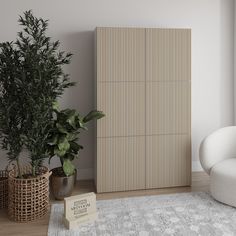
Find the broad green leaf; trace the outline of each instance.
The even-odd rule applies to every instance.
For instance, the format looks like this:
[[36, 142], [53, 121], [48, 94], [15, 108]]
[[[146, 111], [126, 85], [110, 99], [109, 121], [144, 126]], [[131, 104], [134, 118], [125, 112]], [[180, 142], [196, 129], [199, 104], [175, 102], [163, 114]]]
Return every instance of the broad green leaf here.
[[94, 119], [100, 119], [106, 115], [101, 111], [94, 110], [90, 112], [83, 118], [83, 122], [86, 123], [89, 121], [90, 121]]
[[72, 109], [64, 109], [66, 110], [62, 110], [61, 113], [62, 113], [68, 118], [72, 116], [76, 116], [76, 110]]
[[67, 120], [68, 123], [75, 129], [76, 129], [75, 116], [70, 116]]
[[60, 150], [57, 148], [54, 149], [54, 154], [58, 156], [58, 157], [62, 157], [66, 154], [66, 150]]
[[70, 176], [70, 175], [74, 174], [75, 168], [75, 167], [69, 159], [65, 159], [63, 163], [63, 170], [66, 176]]
[[59, 140], [58, 146], [59, 150], [65, 150], [65, 151], [69, 150], [70, 146], [70, 145], [66, 137], [64, 136], [65, 137], [61, 137]]
[[66, 134], [68, 133], [66, 129], [59, 123], [56, 123], [56, 126], [59, 132]]
[[66, 155], [66, 159], [70, 159], [68, 160], [73, 161], [75, 159], [75, 155], [71, 153], [67, 154]]
[[67, 137], [68, 141], [72, 141], [78, 138], [79, 134], [78, 132], [74, 133], [68, 133], [66, 137]]
[[83, 146], [80, 145], [75, 142], [70, 142], [70, 146], [72, 150], [73, 148], [73, 151], [77, 152], [81, 149], [83, 149]]
[[83, 130], [87, 130], [87, 126], [86, 128], [85, 123], [83, 120], [78, 120], [78, 121], [80, 128], [85, 129]]

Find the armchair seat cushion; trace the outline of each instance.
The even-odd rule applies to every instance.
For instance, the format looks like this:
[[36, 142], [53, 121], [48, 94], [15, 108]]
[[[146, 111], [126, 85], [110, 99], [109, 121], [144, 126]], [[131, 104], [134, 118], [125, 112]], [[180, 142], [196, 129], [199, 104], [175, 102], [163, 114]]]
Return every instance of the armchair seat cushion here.
[[210, 190], [213, 197], [217, 200], [226, 204], [236, 207], [236, 158], [229, 158], [231, 159], [226, 159], [221, 161], [213, 166], [210, 172]]

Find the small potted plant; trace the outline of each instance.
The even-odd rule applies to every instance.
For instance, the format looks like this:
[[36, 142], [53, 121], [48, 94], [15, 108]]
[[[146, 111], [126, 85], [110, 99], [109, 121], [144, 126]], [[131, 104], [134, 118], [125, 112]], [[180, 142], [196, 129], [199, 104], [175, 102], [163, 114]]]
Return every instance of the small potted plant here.
[[71, 195], [73, 190], [76, 179], [77, 173], [76, 169], [73, 163], [73, 159], [78, 158], [79, 151], [84, 148], [78, 143], [80, 131], [81, 129], [86, 130], [86, 123], [92, 120], [101, 118], [105, 115], [99, 111], [92, 111], [88, 113], [85, 117], [80, 116], [80, 114], [73, 109], [67, 109], [59, 111], [58, 106], [54, 105], [54, 110], [56, 114], [56, 119], [55, 117], [53, 128], [49, 137], [50, 141], [48, 144], [48, 148], [50, 155], [50, 159], [55, 156], [59, 157], [62, 166], [52, 169], [51, 184], [52, 193], [56, 199], [61, 200]]
[[[25, 222], [35, 220], [43, 216], [47, 213], [49, 205], [49, 170], [43, 165], [43, 161], [50, 157], [48, 150], [48, 139], [53, 127], [53, 103], [63, 92], [67, 88], [73, 85], [69, 80], [69, 76], [63, 72], [62, 66], [70, 63], [71, 54], [58, 51], [59, 45], [59, 41], [52, 42], [50, 38], [45, 35], [49, 21], [34, 17], [31, 11], [26, 11], [23, 16], [19, 18], [19, 23], [24, 29], [18, 33], [18, 39], [14, 42], [6, 42], [0, 44], [0, 135], [2, 148], [6, 149], [9, 160], [16, 162], [16, 167], [9, 172], [9, 198], [8, 213], [10, 218], [19, 222]], [[19, 157], [23, 149], [29, 160], [29, 166], [20, 166]]]

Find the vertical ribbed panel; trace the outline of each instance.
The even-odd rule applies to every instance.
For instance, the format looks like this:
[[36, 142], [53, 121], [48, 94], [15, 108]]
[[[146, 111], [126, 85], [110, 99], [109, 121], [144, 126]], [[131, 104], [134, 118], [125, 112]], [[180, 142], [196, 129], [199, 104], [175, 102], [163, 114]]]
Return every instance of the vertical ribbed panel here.
[[106, 117], [97, 122], [97, 192], [119, 191], [140, 189], [189, 185], [191, 181], [191, 63], [191, 31], [183, 29], [148, 29], [126, 28], [97, 28], [96, 54], [97, 98], [97, 109], [105, 111]]
[[146, 136], [146, 165], [146, 188], [154, 188], [178, 186], [190, 185], [191, 181], [191, 81], [191, 31], [184, 29], [147, 29], [146, 32]]
[[97, 123], [97, 191], [102, 192], [132, 190], [145, 188], [145, 29], [129, 28], [97, 28], [97, 64], [97, 109], [101, 110], [107, 115]]
[[109, 137], [126, 136], [145, 135], [145, 82], [119, 82], [109, 83], [98, 83], [98, 110], [102, 110], [106, 115], [104, 118], [99, 121], [97, 129], [97, 137]]
[[146, 150], [147, 160], [146, 167], [147, 165], [146, 180], [146, 188], [160, 188], [164, 187], [185, 186], [191, 184], [191, 175], [190, 171], [191, 159], [191, 146], [190, 139], [189, 135], [159, 135], [155, 136], [146, 136]]
[[175, 134], [190, 133], [190, 121], [191, 107], [190, 100], [191, 102], [191, 97], [190, 91], [191, 85], [189, 81], [180, 81], [178, 82], [148, 82], [146, 86], [147, 92], [147, 97], [146, 104], [147, 102], [146, 110], [147, 114], [146, 119], [146, 125], [147, 129], [146, 134], [148, 135], [163, 134]]
[[135, 28], [97, 28], [97, 82], [106, 81], [115, 82], [128, 81], [145, 81], [145, 29]]
[[146, 79], [148, 81], [169, 81], [190, 80], [191, 76], [191, 30], [185, 29], [146, 29]]
[[98, 165], [98, 176], [99, 180], [97, 183], [97, 191], [100, 192], [125, 191], [125, 190], [144, 189], [145, 187], [145, 169], [144, 171], [145, 163], [145, 139], [144, 135], [139, 137], [127, 137], [105, 138], [98, 138], [98, 147], [97, 151]]

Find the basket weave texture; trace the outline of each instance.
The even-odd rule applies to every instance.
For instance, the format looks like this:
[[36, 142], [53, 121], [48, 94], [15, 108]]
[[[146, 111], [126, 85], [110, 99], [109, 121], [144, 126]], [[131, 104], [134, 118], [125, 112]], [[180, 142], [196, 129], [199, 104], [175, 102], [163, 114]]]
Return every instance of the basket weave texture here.
[[[24, 179], [17, 178], [18, 174], [16, 170], [11, 170], [9, 173], [9, 197], [8, 214], [10, 219], [19, 222], [28, 222], [36, 220], [44, 216], [48, 212], [49, 206], [49, 178], [50, 174], [48, 168], [44, 167], [40, 167], [39, 170], [40, 175], [34, 178], [30, 178]], [[24, 176], [31, 173], [31, 167], [24, 167], [21, 172]]]
[[8, 203], [8, 171], [4, 170], [0, 170], [0, 209], [6, 208]]

